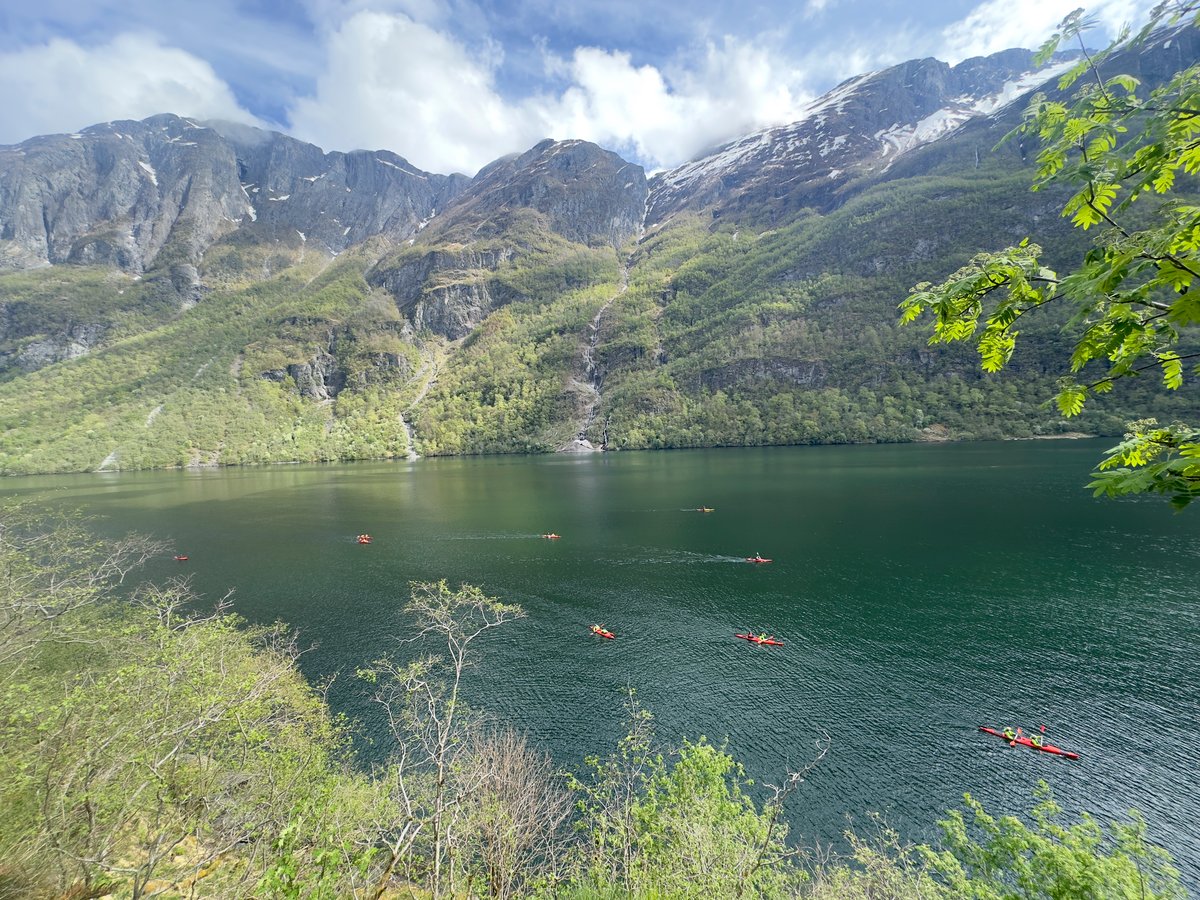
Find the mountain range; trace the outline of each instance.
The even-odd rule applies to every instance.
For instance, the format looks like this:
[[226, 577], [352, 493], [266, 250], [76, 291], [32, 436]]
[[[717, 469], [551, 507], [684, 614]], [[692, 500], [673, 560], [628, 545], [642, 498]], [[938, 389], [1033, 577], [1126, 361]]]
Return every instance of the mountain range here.
[[[274, 132], [171, 115], [95, 125], [76, 134], [38, 136], [0, 152], [0, 472], [15, 473], [524, 451], [1017, 437], [1061, 434], [1068, 428], [1046, 404], [1065, 358], [1066, 339], [1053, 315], [1025, 330], [1037, 346], [1001, 377], [983, 377], [969, 348], [931, 350], [919, 329], [896, 327], [896, 305], [914, 282], [942, 278], [980, 249], [996, 249], [1032, 235], [1065, 262], [1087, 245], [1058, 215], [1063, 198], [1052, 191], [1030, 193], [1031, 151], [1019, 139], [996, 145], [1016, 125], [1030, 91], [1050, 88], [1068, 59], [1037, 68], [1029, 51], [1011, 50], [951, 66], [928, 58], [850, 79], [809, 105], [797, 121], [742, 137], [674, 169], [650, 174], [607, 149], [579, 140], [550, 140], [487, 165], [473, 177], [423, 172], [388, 150], [332, 153]], [[1118, 432], [1133, 410], [1171, 415], [1170, 403], [1134, 383], [1069, 427], [1100, 433]], [[1180, 32], [1154, 42], [1121, 66], [1151, 82], [1198, 58], [1194, 32]]]

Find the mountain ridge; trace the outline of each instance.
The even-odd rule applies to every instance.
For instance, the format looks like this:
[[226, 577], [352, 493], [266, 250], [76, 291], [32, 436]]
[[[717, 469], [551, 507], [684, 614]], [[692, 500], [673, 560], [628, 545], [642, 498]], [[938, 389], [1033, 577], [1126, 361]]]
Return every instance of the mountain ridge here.
[[[1029, 51], [1008, 51], [957, 65], [919, 59], [847, 81], [812, 104], [802, 120], [749, 135], [649, 180], [641, 168], [590, 142], [550, 139], [487, 165], [473, 177], [424, 173], [389, 151], [328, 152], [277, 133], [165, 115], [0, 147], [0, 290], [0, 472], [17, 472], [518, 451], [1031, 436], [1065, 427], [1038, 399], [1052, 394], [1056, 355], [1033, 356], [1002, 379], [985, 379], [963, 348], [932, 354], [918, 333], [895, 326], [895, 305], [913, 282], [951, 271], [977, 249], [1043, 231], [1070, 253], [1081, 241], [1059, 218], [1055, 192], [1028, 194], [1029, 166], [1021, 145], [988, 152], [1019, 118], [1018, 96], [1033, 87]], [[1147, 50], [1146, 72], [1197, 50], [1192, 33]], [[1120, 407], [1092, 411], [1077, 429], [1115, 432], [1126, 418]], [[1052, 350], [1060, 323], [1039, 326]]]
[[[413, 235], [473, 183], [498, 180], [505, 167], [548, 144], [490, 162], [473, 177], [423, 172], [389, 150], [329, 152], [280, 133], [227, 122], [203, 122], [163, 113], [141, 121], [126, 120], [92, 125], [75, 134], [38, 136], [0, 148], [0, 271], [63, 263], [101, 263], [136, 272], [144, 272], [173, 237], [184, 264], [194, 265], [205, 248], [236, 227], [293, 227], [335, 252], [382, 233], [400, 241]], [[849, 79], [809, 105], [799, 120], [752, 133], [651, 178], [643, 225], [659, 226], [671, 212], [706, 204], [749, 176], [728, 160], [734, 155], [769, 183], [826, 177], [840, 187], [849, 171], [870, 162], [869, 156], [903, 152], [936, 137], [974, 115], [990, 112], [981, 105], [1029, 75], [1032, 51], [1010, 50], [950, 66], [928, 57]], [[953, 99], [955, 110], [941, 129], [921, 125]], [[795, 150], [815, 144], [823, 165], [803, 167]], [[823, 161], [851, 139], [862, 145]], [[768, 158], [751, 150], [767, 143], [775, 150]], [[611, 232], [614, 241], [630, 229], [620, 226]], [[97, 174], [92, 184], [84, 182], [89, 169]]]

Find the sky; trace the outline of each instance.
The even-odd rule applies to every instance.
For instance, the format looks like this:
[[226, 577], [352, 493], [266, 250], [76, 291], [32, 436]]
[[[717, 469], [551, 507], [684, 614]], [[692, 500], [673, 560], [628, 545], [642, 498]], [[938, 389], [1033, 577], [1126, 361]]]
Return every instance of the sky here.
[[[14, 144], [38, 134], [73, 132], [92, 124], [170, 112], [202, 119], [234, 120], [281, 132], [330, 150], [389, 149], [429, 172], [470, 174], [502, 155], [526, 150], [544, 138], [591, 140], [653, 170], [674, 166], [737, 136], [797, 119], [806, 104], [849, 77], [930, 55], [950, 63], [1012, 47], [1038, 47], [1079, 0], [455, 0], [0, 0], [0, 144]], [[1086, 9], [1099, 21], [1090, 43], [1101, 46], [1124, 23], [1141, 24], [1156, 0], [1091, 0]]]

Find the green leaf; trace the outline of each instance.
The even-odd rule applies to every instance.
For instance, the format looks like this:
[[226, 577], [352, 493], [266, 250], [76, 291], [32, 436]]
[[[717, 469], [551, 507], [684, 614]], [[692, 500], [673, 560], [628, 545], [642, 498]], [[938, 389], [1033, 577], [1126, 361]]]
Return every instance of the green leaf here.
[[1183, 379], [1182, 362], [1176, 352], [1166, 352], [1159, 356], [1163, 371], [1163, 380], [1166, 387], [1172, 390], [1178, 389], [1182, 385]]
[[1132, 76], [1127, 74], [1119, 74], [1108, 79], [1106, 86], [1110, 88], [1117, 87], [1123, 88], [1126, 92], [1131, 94], [1135, 93], [1140, 84], [1139, 80]]
[[1069, 418], [1079, 414], [1084, 406], [1087, 394], [1086, 389], [1078, 385], [1070, 385], [1060, 390], [1055, 399], [1057, 407], [1063, 416]]

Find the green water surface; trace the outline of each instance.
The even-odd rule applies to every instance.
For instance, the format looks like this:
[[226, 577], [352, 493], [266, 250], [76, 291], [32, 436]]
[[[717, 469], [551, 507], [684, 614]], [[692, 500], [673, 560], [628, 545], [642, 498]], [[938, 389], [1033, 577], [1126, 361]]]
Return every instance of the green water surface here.
[[[401, 611], [410, 579], [469, 582], [526, 608], [528, 617], [488, 636], [485, 661], [468, 682], [469, 700], [523, 728], [568, 767], [611, 747], [622, 730], [621, 692], [635, 686], [668, 742], [703, 734], [728, 744], [755, 778], [769, 782], [812, 758], [817, 737], [828, 733], [832, 747], [794, 802], [790, 820], [804, 842], [835, 840], [846, 825], [878, 811], [912, 838], [927, 836], [932, 822], [969, 790], [998, 812], [1025, 810], [1037, 779], [1047, 779], [1067, 810], [1087, 809], [1107, 819], [1138, 807], [1194, 885], [1200, 884], [1200, 661], [1200, 507], [1176, 516], [1160, 500], [1096, 501], [1083, 486], [1106, 441], [758, 449], [496, 458], [10, 479], [2, 492], [86, 510], [110, 533], [136, 530], [168, 539], [189, 562], [157, 561], [150, 576], [187, 575], [212, 600], [235, 588], [236, 609], [251, 620], [285, 619], [320, 646], [301, 661], [313, 678], [339, 672], [330, 700], [363, 722], [364, 753], [380, 753], [378, 719], [352, 674], [408, 633]], [[1015, 748], [975, 730], [978, 724], [1046, 726], [1049, 739], [1082, 754], [1078, 763]], [[744, 628], [775, 633], [787, 646], [768, 650], [732, 637]], [[606, 642], [588, 634], [591, 622], [606, 624], [618, 637]], [[775, 560], [767, 566], [746, 563], [756, 552]], [[375, 536], [368, 547], [354, 541], [363, 531]]]

